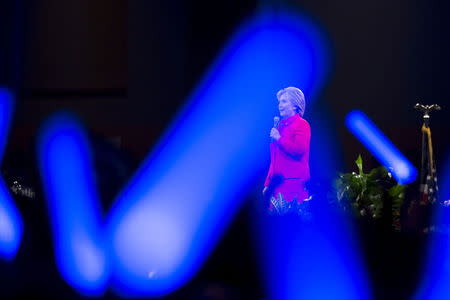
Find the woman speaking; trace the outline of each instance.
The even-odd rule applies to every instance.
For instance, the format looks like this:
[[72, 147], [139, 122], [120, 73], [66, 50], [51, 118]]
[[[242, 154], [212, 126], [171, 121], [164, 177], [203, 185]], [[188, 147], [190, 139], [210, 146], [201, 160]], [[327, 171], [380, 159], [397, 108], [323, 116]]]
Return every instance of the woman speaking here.
[[270, 132], [271, 141], [270, 146], [270, 150], [271, 160], [269, 170], [265, 182], [263, 192], [264, 196], [270, 198], [269, 212], [274, 213], [282, 213], [288, 211], [304, 201], [308, 198], [308, 192], [304, 185], [310, 178], [309, 162], [310, 134], [310, 127], [308, 122], [303, 117], [305, 110], [305, 99], [302, 91], [295, 87], [288, 87], [279, 91], [277, 95], [280, 118], [274, 117], [274, 126]]

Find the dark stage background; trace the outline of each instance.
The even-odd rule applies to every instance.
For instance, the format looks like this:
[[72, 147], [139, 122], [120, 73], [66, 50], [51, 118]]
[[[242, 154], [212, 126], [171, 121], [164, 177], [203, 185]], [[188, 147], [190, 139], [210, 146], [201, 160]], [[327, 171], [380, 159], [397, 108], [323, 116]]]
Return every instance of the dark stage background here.
[[[74, 0], [70, 1], [44, 0], [1, 1], [0, 8], [0, 84], [10, 87], [17, 95], [17, 106], [2, 168], [11, 174], [18, 173], [28, 185], [40, 188], [35, 168], [35, 137], [40, 124], [57, 110], [68, 109], [76, 112], [91, 131], [94, 148], [109, 153], [97, 159], [98, 168], [118, 175], [101, 177], [100, 181], [105, 210], [109, 207], [114, 196], [149, 151], [215, 59], [228, 39], [241, 23], [262, 7], [282, 5], [312, 17], [324, 30], [330, 40], [332, 65], [325, 86], [305, 115], [313, 127], [312, 157], [319, 146], [314, 140], [314, 129], [326, 126], [329, 133], [337, 130], [335, 150], [342, 154], [341, 172], [355, 170], [354, 161], [360, 152], [370, 168], [378, 164], [370, 154], [344, 127], [344, 117], [352, 108], [364, 111], [409, 159], [419, 168], [421, 115], [412, 108], [415, 103], [440, 104], [444, 110], [432, 114], [431, 126], [438, 171], [449, 156], [450, 103], [447, 83], [450, 66], [450, 26], [448, 1], [402, 0], [359, 1], [355, 0], [331, 1], [317, 0], [277, 1], [236, 0], [216, 1]], [[25, 240], [14, 263], [0, 263], [2, 280], [0, 289], [12, 297], [79, 298], [60, 278], [53, 263], [49, 227], [43, 199], [18, 199], [20, 208], [25, 217]], [[216, 282], [230, 286], [245, 299], [251, 299], [260, 292], [257, 279], [257, 271], [249, 251], [242, 253], [237, 245], [243, 240], [251, 250], [246, 231], [248, 213], [245, 206], [197, 278], [200, 282]], [[412, 239], [404, 243], [412, 249], [400, 264], [404, 271], [397, 274], [406, 288], [398, 288], [380, 280], [397, 299], [407, 298], [413, 291], [421, 257], [421, 239]], [[326, 110], [332, 119], [325, 120], [315, 117]], [[383, 272], [374, 269], [374, 278], [384, 277], [376, 272]], [[377, 294], [381, 300], [385, 294]]]

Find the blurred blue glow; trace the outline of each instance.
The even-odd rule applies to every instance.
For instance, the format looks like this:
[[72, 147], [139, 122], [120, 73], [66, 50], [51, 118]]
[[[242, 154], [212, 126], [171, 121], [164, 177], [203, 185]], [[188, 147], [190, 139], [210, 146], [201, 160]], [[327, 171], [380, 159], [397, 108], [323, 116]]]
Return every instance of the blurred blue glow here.
[[[0, 258], [7, 260], [11, 260], [15, 257], [20, 245], [23, 232], [23, 226], [22, 219], [18, 210], [14, 204], [13, 200], [3, 180], [0, 180]], [[0, 88], [0, 157], [2, 159], [5, 147], [13, 110], [13, 100], [11, 92], [5, 88]]]
[[[259, 238], [261, 263], [264, 269], [265, 286], [269, 295], [267, 299], [280, 300], [309, 299], [370, 299], [370, 287], [367, 275], [354, 234], [351, 227], [342, 216], [336, 214], [329, 210], [328, 204], [324, 198], [329, 183], [323, 181], [335, 176], [336, 167], [340, 160], [339, 154], [340, 150], [336, 149], [333, 134], [322, 128], [312, 127], [312, 141], [311, 164], [311, 170], [316, 171], [312, 176], [312, 182], [314, 197], [310, 203], [313, 215], [312, 220], [307, 221], [297, 216], [269, 217], [261, 217], [255, 227], [260, 233]], [[323, 84], [330, 64], [327, 58], [326, 45], [321, 32], [315, 30], [311, 31], [312, 24], [303, 19], [299, 36], [303, 37], [303, 41], [308, 48], [315, 53], [311, 66], [318, 69], [314, 72], [309, 72], [305, 69], [297, 69], [296, 73], [303, 81], [300, 87], [306, 90], [319, 90]], [[325, 124], [331, 120], [324, 121], [319, 119], [329, 115], [322, 111], [313, 114], [315, 118], [309, 121]], [[297, 45], [286, 43], [286, 47], [291, 47], [291, 52], [298, 53], [300, 61], [308, 59], [302, 52], [295, 52]], [[309, 120], [308, 110], [314, 97], [314, 93], [306, 96], [307, 100], [306, 119]], [[323, 147], [330, 144], [334, 147]], [[313, 144], [321, 141], [321, 145]], [[318, 179], [322, 182], [313, 182]]]
[[309, 20], [284, 13], [265, 12], [261, 14], [243, 27], [241, 31], [231, 39], [224, 51], [175, 120], [156, 148], [144, 163], [131, 182], [120, 195], [109, 220], [109, 233], [112, 243], [114, 266], [113, 280], [115, 288], [123, 295], [144, 295], [157, 296], [169, 293], [187, 281], [198, 269], [224, 229], [246, 192], [248, 184], [267, 157], [268, 135], [272, 122], [272, 118], [277, 112], [276, 92], [283, 87], [299, 86], [310, 100], [325, 76], [325, 55], [320, 34]]
[[444, 162], [442, 170], [443, 170], [443, 174], [442, 178], [438, 183], [440, 189], [439, 192], [438, 196], [441, 202], [442, 201], [446, 201], [450, 200], [450, 153], [448, 153], [447, 156], [446, 161]]
[[298, 216], [264, 217], [258, 227], [263, 231], [261, 242], [266, 247], [262, 248], [261, 258], [268, 271], [265, 279], [271, 295], [267, 298], [272, 300], [321, 299], [371, 299], [368, 278], [359, 250], [359, 246], [350, 226], [342, 217], [329, 211], [327, 203], [322, 203], [316, 197], [312, 206], [313, 218], [308, 221], [303, 220]]
[[371, 122], [365, 114], [359, 111], [351, 111], [346, 118], [346, 125], [348, 128], [365, 146], [378, 160], [380, 163], [388, 169], [399, 184], [406, 184], [414, 181], [417, 176], [417, 170], [401, 153], [377, 127], [373, 122]]
[[259, 14], [235, 36], [176, 118], [156, 148], [149, 156], [131, 181], [120, 194], [107, 221], [106, 234], [102, 236], [97, 197], [89, 167], [90, 159], [85, 139], [77, 123], [66, 115], [57, 116], [46, 125], [41, 136], [39, 147], [40, 165], [50, 210], [58, 267], [66, 281], [85, 294], [97, 294], [103, 292], [112, 266], [112, 283], [118, 293], [128, 296], [160, 296], [177, 289], [196, 272], [232, 217], [262, 161], [266, 160], [268, 135], [277, 106], [275, 94], [282, 87], [299, 86], [311, 100], [325, 77], [326, 54], [321, 36], [311, 21], [285, 13], [267, 13]]
[[106, 287], [109, 276], [108, 261], [104, 238], [104, 231], [101, 225], [99, 204], [94, 182], [91, 166], [91, 159], [86, 138], [76, 120], [68, 114], [62, 113], [52, 118], [46, 123], [39, 140], [39, 163], [49, 210], [50, 214], [57, 266], [64, 279], [84, 295], [101, 295]]
[[[416, 293], [414, 299], [420, 300], [424, 299], [429, 300], [433, 300], [448, 299], [450, 294], [450, 206], [436, 205], [434, 213], [434, 227], [437, 232], [431, 235], [429, 249], [426, 257], [423, 261], [423, 270], [422, 281]], [[450, 155], [448, 155], [443, 169], [443, 175], [438, 184], [440, 189], [438, 195], [438, 200], [443, 202], [450, 200]]]

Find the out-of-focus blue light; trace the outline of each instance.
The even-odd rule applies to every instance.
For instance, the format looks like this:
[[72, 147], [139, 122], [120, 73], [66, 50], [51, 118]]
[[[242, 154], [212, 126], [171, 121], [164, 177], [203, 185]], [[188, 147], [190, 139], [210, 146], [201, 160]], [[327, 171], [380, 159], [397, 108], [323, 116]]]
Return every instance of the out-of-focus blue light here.
[[[14, 204], [11, 196], [3, 180], [0, 180], [0, 258], [8, 260], [12, 260], [15, 256], [19, 248], [23, 232], [23, 226], [22, 219], [18, 210]], [[5, 88], [0, 88], [0, 158], [3, 157], [5, 147], [12, 115], [13, 107], [13, 100], [11, 92]]]
[[417, 170], [385, 136], [365, 114], [359, 111], [351, 111], [346, 118], [346, 124], [348, 128], [365, 146], [378, 160], [380, 163], [388, 169], [399, 184], [406, 184], [414, 181], [417, 176]]
[[276, 92], [283, 87], [296, 86], [304, 90], [307, 98], [314, 93], [324, 77], [326, 56], [323, 49], [316, 45], [323, 43], [313, 23], [289, 14], [268, 12], [260, 15], [245, 26], [231, 41], [164, 136], [130, 183], [122, 192], [112, 212], [109, 225], [109, 233], [112, 243], [114, 266], [114, 285], [119, 292], [125, 295], [145, 295], [156, 296], [168, 293], [186, 282], [199, 267], [229, 221], [247, 190], [247, 184], [259, 169], [261, 162], [266, 161], [269, 131], [272, 125], [272, 118], [277, 112]]
[[306, 221], [299, 216], [263, 217], [259, 227], [262, 232], [261, 242], [264, 246], [260, 255], [263, 263], [267, 269], [265, 276], [266, 284], [269, 289], [269, 298], [274, 300], [319, 299], [370, 299], [370, 288], [367, 276], [355, 237], [349, 224], [340, 216], [328, 210], [327, 203], [322, 203], [316, 197], [312, 210], [312, 220]]
[[[423, 270], [422, 281], [416, 293], [414, 299], [421, 300], [433, 300], [448, 299], [450, 294], [450, 206], [445, 206], [437, 204], [435, 207], [433, 225], [436, 232], [430, 237], [430, 245], [426, 257], [423, 261]], [[438, 184], [440, 189], [438, 195], [438, 200], [443, 202], [450, 200], [450, 155], [447, 155], [447, 160], [443, 166], [443, 175]]]
[[[370, 289], [366, 272], [351, 227], [342, 217], [333, 213], [329, 210], [328, 205], [321, 197], [326, 192], [317, 190], [311, 203], [313, 213], [312, 220], [305, 222], [300, 216], [262, 217], [255, 226], [259, 232], [259, 240], [260, 246], [259, 253], [264, 272], [265, 285], [270, 299], [279, 300], [310, 299], [370, 299]], [[299, 44], [293, 45], [286, 42], [286, 46], [299, 55], [298, 59], [303, 60], [312, 59], [311, 66], [317, 70], [309, 73], [307, 69], [298, 68], [296, 72], [302, 82], [299, 87], [307, 90], [314, 86], [316, 90], [320, 89], [324, 82], [329, 62], [327, 58], [326, 45], [322, 37], [323, 33], [315, 30], [310, 31], [313, 25], [304, 20], [299, 30], [301, 38], [305, 44], [315, 55], [308, 58], [304, 53], [295, 51]], [[310, 153], [318, 158], [312, 161], [311, 169], [316, 171], [312, 178], [324, 179], [331, 178], [338, 160], [338, 151], [323, 146], [316, 149], [317, 153]], [[316, 130], [312, 127], [312, 140], [321, 141], [326, 145], [334, 145], [326, 131]], [[305, 117], [308, 119], [308, 107], [314, 99], [314, 95], [307, 95], [307, 113]], [[322, 163], [320, 157], [335, 158], [330, 164]], [[316, 112], [315, 116], [323, 116], [323, 112]], [[321, 187], [326, 188], [326, 184], [322, 183]], [[268, 155], [267, 151], [263, 154]]]
[[[305, 19], [281, 12], [262, 14], [247, 24], [231, 41], [153, 152], [149, 156], [131, 181], [120, 194], [107, 221], [106, 235], [102, 235], [102, 227], [99, 220], [98, 201], [89, 167], [90, 161], [86, 143], [79, 127], [71, 118], [64, 115], [52, 119], [43, 130], [39, 147], [40, 165], [50, 210], [58, 266], [66, 281], [85, 294], [97, 294], [103, 291], [109, 272], [108, 265], [112, 267], [112, 282], [116, 291], [123, 295], [144, 296], [157, 296], [167, 294], [184, 284], [198, 269], [233, 215], [262, 161], [266, 161], [268, 136], [277, 105], [275, 94], [282, 87], [299, 86], [311, 100], [325, 76], [326, 57], [321, 36], [312, 23]], [[292, 298], [296, 294], [292, 288]]]
[[91, 165], [91, 158], [86, 139], [81, 128], [73, 117], [64, 113], [51, 118], [46, 124], [39, 139], [39, 163], [49, 210], [50, 214], [57, 265], [64, 279], [82, 293], [88, 295], [99, 295], [103, 293], [109, 277], [109, 270], [104, 231], [101, 225], [99, 203], [94, 183]]

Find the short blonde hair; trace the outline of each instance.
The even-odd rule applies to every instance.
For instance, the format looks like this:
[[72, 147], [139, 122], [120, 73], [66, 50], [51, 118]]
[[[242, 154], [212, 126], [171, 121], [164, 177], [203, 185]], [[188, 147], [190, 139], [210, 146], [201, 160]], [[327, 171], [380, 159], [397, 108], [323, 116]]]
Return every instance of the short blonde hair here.
[[276, 96], [279, 100], [282, 95], [287, 94], [290, 101], [294, 106], [297, 112], [301, 116], [303, 116], [305, 112], [305, 98], [303, 92], [299, 89], [295, 87], [288, 87], [278, 91]]

